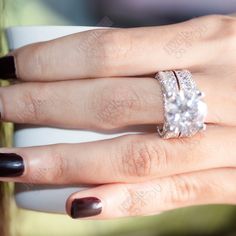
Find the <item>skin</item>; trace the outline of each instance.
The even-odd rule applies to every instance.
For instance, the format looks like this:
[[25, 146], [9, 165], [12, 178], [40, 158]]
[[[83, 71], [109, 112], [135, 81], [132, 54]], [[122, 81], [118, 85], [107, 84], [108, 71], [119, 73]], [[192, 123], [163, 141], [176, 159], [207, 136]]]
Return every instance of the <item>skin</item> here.
[[[76, 198], [95, 197], [101, 199], [103, 207], [101, 214], [89, 219], [106, 219], [138, 215], [151, 215], [171, 209], [193, 205], [222, 203], [227, 204], [236, 204], [236, 187], [235, 183], [236, 173], [236, 95], [236, 21], [234, 17], [215, 15], [192, 19], [182, 23], [165, 26], [128, 29], [96, 30], [81, 33], [42, 43], [33, 44], [19, 49], [13, 52], [19, 81], [8, 87], [0, 88], [0, 105], [2, 109], [2, 119], [6, 121], [54, 126], [59, 127], [95, 130], [107, 132], [123, 129], [128, 126], [145, 125], [147, 132], [140, 134], [126, 135], [108, 140], [76, 144], [62, 144], [25, 148], [1, 148], [0, 152], [14, 152], [22, 156], [25, 162], [25, 172], [22, 176], [14, 178], [1, 178], [1, 181], [12, 181], [30, 183], [65, 184], [95, 184], [95, 187], [68, 196], [66, 208], [69, 215], [72, 201]], [[156, 124], [163, 123], [163, 112], [160, 85], [154, 78], [156, 71], [182, 69], [190, 70], [199, 89], [206, 94], [205, 100], [208, 105], [208, 113], [206, 118], [207, 130], [189, 138], [162, 140], [156, 133]]]

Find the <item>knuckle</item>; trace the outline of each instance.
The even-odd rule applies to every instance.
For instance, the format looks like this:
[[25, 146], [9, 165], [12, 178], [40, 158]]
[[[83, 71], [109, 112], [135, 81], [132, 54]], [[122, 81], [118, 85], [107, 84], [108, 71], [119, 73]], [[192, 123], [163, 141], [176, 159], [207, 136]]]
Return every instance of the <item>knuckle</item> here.
[[[227, 16], [223, 15], [213, 15], [206, 17], [207, 22], [204, 24], [208, 24], [211, 25], [211, 29], [212, 29], [211, 33], [207, 39], [208, 40], [209, 40], [214, 44], [212, 44], [214, 47], [216, 42], [217, 44], [217, 48], [219, 48], [219, 50], [217, 50], [220, 55], [222, 55], [222, 49], [224, 54], [228, 51], [231, 55], [233, 49], [235, 50], [236, 48], [235, 44], [236, 36], [236, 21], [234, 17]], [[223, 46], [222, 47], [218, 47], [219, 43]]]
[[117, 68], [117, 65], [120, 65], [119, 61], [123, 61], [131, 47], [131, 40], [129, 36], [124, 30], [112, 29], [113, 30], [109, 29], [107, 30], [103, 30], [97, 38], [97, 40], [95, 46], [96, 47], [95, 52], [95, 56], [96, 60], [98, 63], [96, 69], [99, 70], [99, 74], [107, 74], [111, 75], [115, 73], [119, 68]]
[[129, 87], [124, 86], [120, 86], [114, 87], [106, 86], [101, 89], [102, 90], [93, 97], [90, 105], [95, 112], [95, 120], [98, 126], [103, 129], [111, 129], [123, 126], [128, 122], [130, 117], [133, 110], [139, 110], [140, 104], [140, 99], [135, 90]]
[[224, 40], [228, 41], [227, 40], [227, 39], [231, 41], [232, 39], [235, 40], [231, 43], [235, 43], [233, 45], [235, 44], [236, 32], [236, 21], [233, 17], [225, 16], [215, 16], [214, 20], [216, 21], [219, 27], [218, 26], [219, 31], [218, 38], [223, 36]]
[[29, 68], [33, 68], [33, 71], [31, 70], [32, 74], [33, 72], [32, 76], [34, 76], [35, 79], [43, 79], [43, 77], [45, 77], [47, 72], [50, 67], [49, 62], [50, 64], [50, 60], [45, 60], [45, 54], [42, 54], [43, 50], [44, 52], [44, 47], [47, 47], [46, 43], [38, 43], [31, 47], [30, 48], [31, 52], [29, 53], [32, 55], [29, 62], [27, 66]]
[[139, 216], [143, 215], [147, 215], [147, 214], [150, 210], [150, 205], [152, 205], [152, 211], [155, 210], [156, 206], [155, 204], [151, 204], [149, 203], [154, 203], [158, 197], [160, 197], [161, 192], [160, 194], [161, 189], [156, 184], [150, 183], [146, 183], [145, 186], [139, 185], [134, 186], [130, 187], [123, 187], [121, 190], [123, 197], [123, 201], [121, 202], [120, 209], [122, 211], [123, 215], [131, 215], [129, 216], [135, 215], [139, 215]]
[[166, 167], [166, 153], [161, 145], [157, 145], [149, 141], [144, 141], [144, 140], [140, 138], [136, 138], [136, 139], [131, 140], [122, 151], [121, 158], [121, 170], [125, 175], [137, 177], [146, 177], [150, 176], [155, 175], [156, 170], [160, 168], [164, 168], [165, 165]]
[[45, 184], [56, 183], [54, 184], [68, 182], [65, 178], [65, 174], [68, 168], [67, 161], [65, 157], [65, 153], [63, 153], [60, 149], [59, 151], [60, 145], [52, 145], [47, 147], [49, 148], [45, 151], [44, 155], [40, 157], [40, 158], [44, 159], [42, 163], [47, 163], [39, 166], [31, 166], [30, 164], [27, 172], [27, 176], [23, 177], [30, 183], [47, 183]]
[[122, 165], [121, 165], [124, 172], [131, 176], [148, 176], [150, 173], [150, 168], [152, 160], [150, 149], [148, 148], [147, 144], [136, 140], [135, 141], [131, 141], [127, 146], [127, 148], [126, 152], [122, 156]]
[[194, 18], [189, 21], [192, 22], [197, 22], [202, 25], [202, 24], [205, 25], [209, 25], [213, 27], [212, 29], [217, 29], [218, 25], [219, 26], [225, 25], [223, 24], [229, 21], [231, 21], [232, 17], [224, 15], [216, 14], [211, 14], [213, 15], [209, 15], [201, 17]]
[[93, 60], [94, 58], [96, 63], [97, 59], [101, 59], [102, 55], [103, 48], [102, 39], [104, 34], [106, 33], [107, 29], [93, 29], [95, 30], [91, 30], [87, 31], [80, 35], [80, 36], [82, 40], [78, 40], [79, 43], [75, 45], [75, 50], [78, 54], [85, 53], [86, 53], [87, 58], [85, 59], [89, 59], [93, 67], [95, 64]]
[[123, 200], [121, 205], [120, 206], [120, 210], [122, 213], [122, 215], [127, 215], [132, 216], [141, 215], [142, 211], [143, 208], [146, 203], [144, 199], [141, 197], [139, 192], [133, 189], [129, 188], [125, 188], [123, 191], [124, 195], [124, 200]]
[[20, 123], [24, 123], [29, 122], [35, 124], [43, 123], [47, 124], [51, 123], [54, 118], [52, 118], [54, 117], [49, 115], [53, 107], [58, 106], [58, 101], [60, 101], [59, 95], [57, 93], [53, 93], [52, 91], [52, 87], [50, 87], [46, 84], [42, 83], [38, 83], [33, 86], [32, 82], [27, 84], [21, 85], [19, 86], [24, 86], [18, 102], [21, 112], [16, 113], [17, 119]]
[[223, 54], [227, 53], [235, 57], [234, 53], [232, 53], [232, 50], [236, 50], [235, 42], [236, 38], [236, 21], [234, 17], [223, 15], [208, 15], [210, 16], [199, 17], [188, 21], [190, 25], [194, 25], [194, 27], [198, 33], [198, 42], [201, 46], [203, 42], [210, 46], [209, 47], [214, 53], [209, 54], [208, 60], [214, 59], [219, 57]]
[[22, 108], [22, 112], [18, 113], [17, 115], [18, 120], [22, 123], [29, 121], [33, 122], [34, 121], [38, 121], [41, 119], [43, 112], [42, 112], [44, 104], [45, 103], [43, 98], [44, 96], [42, 95], [43, 91], [43, 86], [41, 85], [39, 85], [40, 87], [36, 89], [28, 88], [23, 92], [21, 98], [20, 97], [20, 101]]
[[169, 178], [169, 180], [170, 190], [169, 199], [172, 204], [177, 204], [177, 205], [182, 203], [195, 201], [200, 195], [201, 190], [199, 181], [190, 177], [177, 176], [173, 176]]
[[224, 15], [218, 14], [212, 14], [210, 15], [206, 15], [208, 16], [201, 17], [206, 23], [210, 23], [214, 24], [215, 23], [219, 23], [225, 20], [226, 19], [230, 18], [229, 17]]
[[49, 159], [47, 162], [47, 168], [48, 170], [46, 174], [45, 172], [45, 177], [48, 182], [67, 182], [67, 180], [65, 178], [67, 171], [68, 165], [66, 157], [66, 154], [62, 151], [60, 147], [58, 145], [58, 149], [57, 146], [54, 150], [53, 147], [49, 152], [50, 158], [47, 159]]

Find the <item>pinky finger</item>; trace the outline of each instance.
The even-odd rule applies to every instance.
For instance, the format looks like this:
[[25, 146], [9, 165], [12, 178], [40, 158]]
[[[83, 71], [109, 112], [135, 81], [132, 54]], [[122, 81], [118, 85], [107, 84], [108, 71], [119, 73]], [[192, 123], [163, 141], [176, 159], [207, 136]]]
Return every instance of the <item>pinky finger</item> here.
[[73, 218], [105, 219], [109, 219], [121, 217], [134, 216], [154, 215], [167, 210], [194, 205], [213, 204], [236, 204], [236, 187], [235, 183], [236, 175], [236, 169], [232, 168], [222, 168], [186, 174], [172, 176], [141, 183], [129, 184], [109, 184], [96, 187], [72, 194], [68, 199], [66, 205], [67, 213]]

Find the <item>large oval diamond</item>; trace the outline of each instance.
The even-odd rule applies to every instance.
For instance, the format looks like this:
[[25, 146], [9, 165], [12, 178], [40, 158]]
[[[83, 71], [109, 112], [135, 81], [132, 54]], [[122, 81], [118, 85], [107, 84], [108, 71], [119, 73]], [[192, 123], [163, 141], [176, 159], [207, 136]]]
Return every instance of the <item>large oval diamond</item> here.
[[172, 95], [166, 99], [165, 108], [166, 112], [165, 117], [169, 127], [167, 127], [168, 130], [177, 134], [180, 134], [180, 136], [190, 136], [196, 133], [200, 130], [204, 128], [204, 119], [206, 115], [207, 111], [207, 107], [205, 103], [201, 100], [204, 95], [198, 90], [194, 89], [192, 90], [188, 90], [184, 91], [182, 90], [178, 92], [172, 93]]

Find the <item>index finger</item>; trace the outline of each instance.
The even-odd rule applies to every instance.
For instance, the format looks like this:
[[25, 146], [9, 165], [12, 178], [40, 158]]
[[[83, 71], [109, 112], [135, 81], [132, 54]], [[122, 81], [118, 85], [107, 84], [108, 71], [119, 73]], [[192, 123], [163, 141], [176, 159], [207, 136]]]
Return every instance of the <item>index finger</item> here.
[[224, 18], [230, 18], [225, 16], [208, 16], [176, 24], [166, 26], [124, 29], [98, 29], [74, 34], [50, 41], [37, 43], [23, 47], [17, 50], [12, 52], [11, 56], [0, 59], [0, 77], [9, 77], [13, 76], [25, 81], [46, 81], [74, 79], [98, 77], [127, 76], [132, 76], [156, 73], [158, 70], [170, 70], [176, 68], [194, 68], [200, 64], [204, 65], [215, 53], [215, 45], [208, 44], [199, 44], [203, 39], [209, 39], [216, 35]]

